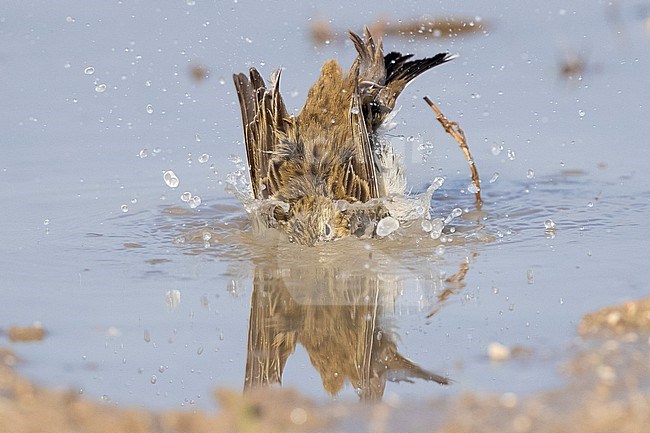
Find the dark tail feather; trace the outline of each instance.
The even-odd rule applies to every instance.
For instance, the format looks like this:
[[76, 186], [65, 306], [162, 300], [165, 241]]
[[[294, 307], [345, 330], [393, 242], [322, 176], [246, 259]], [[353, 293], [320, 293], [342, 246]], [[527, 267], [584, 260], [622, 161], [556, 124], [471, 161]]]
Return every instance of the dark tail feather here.
[[441, 53], [429, 58], [414, 60], [409, 60], [413, 55], [411, 54], [403, 55], [397, 52], [391, 52], [384, 57], [386, 72], [386, 85], [395, 82], [402, 81], [404, 87], [411, 81], [424, 72], [436, 66], [440, 65], [456, 58], [456, 56], [445, 53]]

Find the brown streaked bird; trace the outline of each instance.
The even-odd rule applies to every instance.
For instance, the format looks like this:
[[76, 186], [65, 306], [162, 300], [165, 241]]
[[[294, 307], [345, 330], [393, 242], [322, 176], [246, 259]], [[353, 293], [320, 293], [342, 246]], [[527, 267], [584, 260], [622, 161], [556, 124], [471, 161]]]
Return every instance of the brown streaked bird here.
[[[241, 108], [247, 159], [254, 198], [278, 200], [289, 204], [288, 212], [280, 206], [271, 206], [263, 218], [267, 226], [281, 228], [292, 242], [310, 245], [351, 235], [363, 235], [389, 212], [378, 200], [367, 206], [353, 206], [396, 192], [403, 193], [405, 183], [402, 167], [389, 144], [379, 139], [378, 132], [393, 110], [398, 96], [411, 81], [422, 73], [455, 57], [443, 52], [429, 58], [411, 60], [412, 55], [394, 52], [384, 55], [381, 38], [375, 40], [366, 26], [364, 33], [365, 40], [350, 31], [350, 36], [358, 53], [357, 57], [348, 73], [344, 75], [336, 60], [325, 62], [320, 77], [310, 90], [305, 104], [297, 117], [289, 114], [279, 91], [280, 71], [275, 72], [268, 88], [257, 70], [251, 67], [248, 77], [242, 73], [233, 75]], [[341, 206], [342, 201], [353, 204]]]
[[339, 257], [345, 264], [338, 262], [316, 265], [307, 258], [305, 266], [297, 267], [292, 263], [288, 268], [281, 262], [255, 267], [249, 323], [244, 390], [249, 391], [256, 388], [282, 383], [285, 366], [299, 344], [304, 348], [312, 365], [320, 375], [324, 389], [333, 396], [339, 394], [346, 382], [352, 385], [362, 400], [382, 400], [387, 382], [412, 382], [417, 378], [445, 385], [454, 382], [449, 378], [424, 369], [401, 354], [397, 346], [399, 335], [392, 330], [386, 312], [391, 310], [391, 299], [399, 290], [400, 282], [377, 274], [349, 275], [355, 264], [349, 258]]

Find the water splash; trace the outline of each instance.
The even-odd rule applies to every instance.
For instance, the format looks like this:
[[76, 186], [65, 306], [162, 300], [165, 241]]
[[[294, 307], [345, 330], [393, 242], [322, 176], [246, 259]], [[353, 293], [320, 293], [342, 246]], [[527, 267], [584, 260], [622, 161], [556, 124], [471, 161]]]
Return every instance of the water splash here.
[[[433, 194], [444, 185], [444, 178], [436, 177], [425, 191], [419, 194], [395, 193], [379, 199], [374, 199], [364, 203], [351, 203], [345, 200], [338, 200], [334, 205], [338, 211], [354, 213], [358, 215], [371, 215], [376, 214], [377, 207], [384, 206], [388, 211], [390, 215], [378, 220], [368, 217], [359, 219], [355, 233], [360, 238], [371, 237], [375, 235], [382, 238], [394, 233], [399, 234], [398, 229], [411, 227], [415, 221], [419, 221], [420, 234], [424, 233], [434, 239], [439, 239], [444, 228], [454, 218], [462, 214], [462, 210], [456, 208], [446, 219], [438, 218], [432, 219], [431, 212], [431, 202]], [[290, 204], [285, 202], [273, 199], [256, 199], [253, 195], [252, 187], [246, 176], [246, 169], [243, 159], [235, 155], [230, 155], [229, 160], [236, 166], [234, 171], [230, 172], [226, 177], [226, 190], [241, 202], [249, 216], [255, 233], [260, 234], [269, 229], [275, 229], [279, 226], [277, 222], [272, 216], [277, 207], [287, 213], [290, 209]]]
[[389, 235], [399, 229], [400, 225], [398, 220], [391, 216], [386, 216], [380, 220], [377, 224], [376, 229], [376, 234], [380, 237], [384, 237]]

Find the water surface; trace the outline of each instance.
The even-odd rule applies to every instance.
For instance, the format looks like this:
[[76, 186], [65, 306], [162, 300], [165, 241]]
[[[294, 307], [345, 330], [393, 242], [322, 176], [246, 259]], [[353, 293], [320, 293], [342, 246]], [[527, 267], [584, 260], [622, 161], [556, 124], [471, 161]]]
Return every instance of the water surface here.
[[[293, 305], [286, 330], [302, 334], [283, 370], [283, 382], [318, 399], [329, 399], [319, 372], [343, 367], [314, 368], [314, 346], [301, 323], [331, 314], [366, 314], [375, 339], [377, 329], [404, 356], [422, 368], [456, 380], [446, 388], [424, 380], [387, 385], [385, 395], [407, 399], [450, 395], [465, 391], [528, 393], [556, 385], [562, 379], [557, 370], [575, 338], [575, 326], [582, 314], [599, 307], [647, 295], [649, 179], [647, 146], [649, 45], [642, 10], [626, 4], [599, 2], [547, 3], [467, 2], [457, 8], [441, 3], [425, 11], [415, 2], [336, 3], [330, 7], [294, 3], [280, 9], [246, 2], [161, 5], [155, 2], [114, 2], [93, 8], [75, 0], [63, 6], [42, 2], [14, 3], [0, 12], [0, 81], [2, 138], [0, 142], [0, 281], [0, 328], [40, 321], [49, 331], [43, 343], [15, 345], [0, 337], [22, 357], [21, 371], [42, 384], [70, 388], [118, 405], [136, 404], [156, 408], [212, 406], [211, 390], [217, 386], [244, 389], [251, 313], [266, 301], [256, 295], [280, 280], [283, 302]], [[447, 181], [433, 196], [432, 215], [443, 218], [458, 206], [468, 213], [450, 223], [447, 243], [400, 237], [378, 241], [351, 240], [308, 250], [252, 235], [243, 206], [225, 191], [226, 176], [234, 167], [228, 155], [244, 157], [239, 110], [230, 75], [256, 65], [267, 78], [276, 67], [284, 67], [282, 88], [288, 106], [299, 109], [324, 60], [337, 56], [346, 68], [355, 57], [351, 43], [317, 44], [309, 38], [310, 20], [328, 17], [336, 30], [355, 29], [380, 17], [410, 18], [425, 14], [481, 17], [488, 25], [487, 33], [438, 39], [387, 37], [385, 47], [424, 56], [447, 50], [462, 57], [419, 78], [403, 95], [393, 144], [405, 155], [410, 183], [417, 192], [438, 175]], [[421, 98], [426, 94], [464, 128], [483, 180], [484, 207], [477, 213], [468, 189], [469, 171], [457, 144], [446, 136]], [[501, 364], [490, 363], [485, 350], [492, 341], [524, 348], [532, 355]], [[568, 53], [579, 53], [587, 62], [581, 77], [562, 78], [560, 66]], [[181, 183], [173, 189], [164, 184], [163, 171], [173, 169]], [[196, 81], [190, 70], [199, 64], [208, 70], [208, 79]], [[195, 209], [180, 197], [185, 191], [202, 198]], [[338, 398], [356, 399], [354, 386], [347, 384]], [[205, 229], [212, 235], [207, 246], [202, 237]], [[544, 228], [550, 218], [556, 229]]]

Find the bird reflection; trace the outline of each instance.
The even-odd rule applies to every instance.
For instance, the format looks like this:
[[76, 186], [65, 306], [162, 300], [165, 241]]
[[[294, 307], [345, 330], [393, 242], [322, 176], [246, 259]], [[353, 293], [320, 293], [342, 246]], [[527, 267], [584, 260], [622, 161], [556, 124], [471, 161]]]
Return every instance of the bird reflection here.
[[394, 305], [400, 282], [369, 271], [354, 271], [354, 266], [345, 266], [351, 271], [344, 271], [339, 267], [307, 262], [302, 266], [283, 267], [266, 263], [255, 268], [250, 312], [245, 383], [245, 392], [257, 387], [281, 383], [285, 364], [299, 343], [304, 347], [314, 368], [320, 373], [324, 389], [332, 395], [338, 394], [347, 381], [353, 386], [361, 400], [378, 400], [383, 397], [386, 381], [411, 381], [419, 379], [445, 384], [450, 383], [450, 379], [423, 369], [399, 353], [396, 344], [397, 335], [391, 331], [385, 312]]

